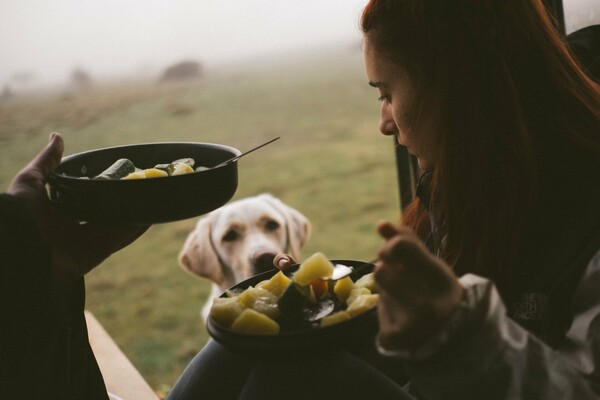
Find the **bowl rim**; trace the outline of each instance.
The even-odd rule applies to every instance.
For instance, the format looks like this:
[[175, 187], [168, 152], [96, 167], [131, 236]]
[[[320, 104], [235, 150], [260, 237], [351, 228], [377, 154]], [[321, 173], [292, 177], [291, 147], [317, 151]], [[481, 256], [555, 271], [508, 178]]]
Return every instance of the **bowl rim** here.
[[[169, 142], [152, 142], [136, 143], [103, 147], [95, 149], [87, 150], [67, 155], [62, 157], [60, 162], [55, 171], [53, 171], [49, 174], [52, 179], [58, 179], [84, 181], [88, 181], [80, 177], [62, 174], [56, 172], [63, 164], [71, 161], [74, 159], [91, 154], [106, 151], [123, 149], [135, 147], [148, 147], [164, 145], [193, 145], [199, 147], [209, 148], [227, 151], [231, 152], [233, 158], [242, 154], [240, 150], [234, 147], [228, 145], [206, 142], [180, 141], [173, 141]], [[95, 183], [101, 182], [120, 182], [123, 180], [88, 180]], [[228, 163], [217, 168], [210, 168], [216, 170], [227, 166]], [[125, 180], [122, 182], [136, 182], [136, 180]], [[206, 171], [198, 171], [202, 173]], [[188, 175], [180, 175], [182, 177]]]
[[[367, 323], [376, 321], [376, 307], [373, 308], [346, 321], [324, 327], [314, 326], [296, 330], [282, 332], [275, 334], [247, 334], [234, 331], [217, 323], [210, 315], [206, 322], [207, 331], [212, 338], [224, 346], [229, 347], [246, 352], [255, 353], [255, 351], [269, 348], [289, 350], [293, 351], [295, 346], [303, 350], [307, 344], [301, 345], [297, 344], [301, 337], [306, 336], [315, 341], [310, 347], [320, 348], [325, 343], [329, 343], [331, 338], [344, 332], [345, 328], [359, 326], [368, 329]], [[267, 279], [277, 274], [280, 270], [275, 268], [253, 276], [232, 286], [228, 290], [250, 287], [253, 281], [261, 277]], [[361, 266], [365, 266], [369, 269], [360, 276], [373, 272], [375, 265], [367, 261], [344, 259], [329, 259], [334, 263], [353, 263]], [[288, 276], [300, 267], [301, 262], [292, 265], [283, 272]], [[218, 297], [226, 297], [226, 291]]]

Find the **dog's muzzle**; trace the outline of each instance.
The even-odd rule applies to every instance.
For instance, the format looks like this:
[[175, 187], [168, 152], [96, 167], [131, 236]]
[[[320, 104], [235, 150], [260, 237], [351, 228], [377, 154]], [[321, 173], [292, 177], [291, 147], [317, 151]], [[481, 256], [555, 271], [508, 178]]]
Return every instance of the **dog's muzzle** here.
[[271, 252], [255, 252], [251, 258], [251, 264], [254, 269], [254, 273], [256, 274], [270, 270], [274, 268], [273, 261], [276, 255], [275, 253]]

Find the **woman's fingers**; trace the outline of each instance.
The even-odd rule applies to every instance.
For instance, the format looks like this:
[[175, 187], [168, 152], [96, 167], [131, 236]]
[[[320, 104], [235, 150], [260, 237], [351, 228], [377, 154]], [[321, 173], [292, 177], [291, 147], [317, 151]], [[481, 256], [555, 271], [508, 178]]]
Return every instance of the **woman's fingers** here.
[[378, 253], [379, 260], [375, 270], [375, 278], [380, 290], [380, 305], [379, 310], [381, 335], [391, 342], [401, 337], [405, 345], [419, 343], [417, 336], [423, 336], [436, 330], [440, 325], [453, 311], [460, 301], [463, 290], [450, 267], [441, 259], [434, 256], [411, 230], [405, 227], [385, 223], [380, 226], [380, 232], [386, 239]]
[[377, 230], [380, 235], [381, 236], [385, 239], [388, 239], [392, 237], [397, 234], [399, 229], [401, 229], [402, 228], [397, 225], [387, 221], [382, 221], [377, 224]]
[[273, 261], [274, 266], [279, 269], [283, 271], [285, 270], [292, 265], [296, 264], [297, 263], [290, 255], [282, 253], [278, 254], [277, 254]]

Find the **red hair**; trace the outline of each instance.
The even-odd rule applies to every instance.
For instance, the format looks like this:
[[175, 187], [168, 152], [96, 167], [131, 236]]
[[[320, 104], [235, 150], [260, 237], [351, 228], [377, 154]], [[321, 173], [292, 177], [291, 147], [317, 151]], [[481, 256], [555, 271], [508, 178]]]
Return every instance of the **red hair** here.
[[[472, 272], [493, 278], [501, 287], [511, 282], [519, 254], [526, 242], [528, 217], [548, 193], [548, 167], [555, 157], [563, 158], [561, 162], [574, 163], [572, 157], [588, 162], [596, 169], [600, 152], [600, 89], [576, 64], [540, 0], [371, 0], [363, 11], [361, 22], [363, 31], [377, 51], [406, 68], [417, 90], [416, 131], [433, 98], [442, 104], [442, 117], [436, 166], [433, 172], [432, 195], [437, 225], [444, 227], [444, 244], [441, 256], [460, 274]], [[429, 228], [428, 208], [416, 199], [403, 213], [402, 223], [411, 227], [423, 238]]]

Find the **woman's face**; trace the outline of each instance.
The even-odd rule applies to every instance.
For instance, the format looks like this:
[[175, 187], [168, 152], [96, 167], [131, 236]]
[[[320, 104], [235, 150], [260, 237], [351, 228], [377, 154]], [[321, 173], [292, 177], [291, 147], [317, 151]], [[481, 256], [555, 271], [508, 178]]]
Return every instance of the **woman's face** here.
[[367, 76], [369, 80], [369, 84], [379, 90], [381, 103], [380, 122], [380, 131], [385, 135], [396, 135], [400, 144], [406, 147], [409, 152], [417, 157], [419, 166], [423, 170], [432, 170], [435, 165], [436, 146], [437, 142], [434, 127], [436, 125], [434, 116], [437, 110], [427, 110], [427, 116], [419, 121], [418, 128], [414, 126], [415, 117], [412, 113], [416, 109], [413, 103], [415, 96], [414, 89], [407, 72], [403, 67], [378, 53], [369, 40], [367, 35], [364, 42], [364, 57]]

